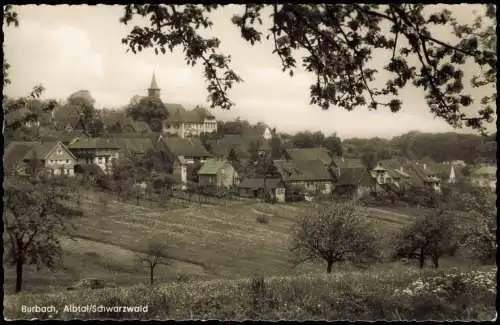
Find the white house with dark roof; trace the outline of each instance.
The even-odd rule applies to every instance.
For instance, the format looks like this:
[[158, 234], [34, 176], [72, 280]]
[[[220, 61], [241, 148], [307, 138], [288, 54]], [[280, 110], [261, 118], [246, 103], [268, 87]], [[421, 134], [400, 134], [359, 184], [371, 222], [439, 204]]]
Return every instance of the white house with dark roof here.
[[199, 136], [203, 133], [211, 133], [217, 131], [217, 122], [214, 115], [204, 108], [198, 107], [190, 111], [182, 110], [178, 110], [164, 122], [163, 133], [173, 135], [177, 135], [182, 138], [187, 137], [195, 137]]
[[83, 137], [74, 139], [68, 146], [69, 150], [78, 158], [78, 164], [94, 164], [98, 166], [106, 173], [112, 172], [113, 162], [119, 158], [120, 147], [115, 142], [110, 139], [104, 138], [85, 138]]
[[158, 138], [159, 145], [163, 148], [172, 164], [174, 178], [182, 184], [182, 188], [186, 189], [187, 179], [188, 166], [192, 166], [198, 163], [203, 163], [212, 156], [205, 148], [199, 138], [162, 137]]
[[[192, 110], [186, 111], [181, 105], [175, 104], [165, 104], [169, 113], [169, 116], [163, 124], [162, 133], [172, 135], [177, 135], [182, 138], [186, 137], [199, 136], [203, 133], [211, 133], [217, 131], [217, 122], [214, 115], [210, 113], [207, 109], [201, 107], [197, 107]], [[160, 94], [161, 90], [158, 85], [156, 79], [155, 74], [153, 74], [151, 84], [148, 90], [148, 97], [160, 98]]]
[[31, 162], [36, 161], [40, 164], [49, 175], [59, 175], [74, 176], [74, 169], [77, 159], [66, 146], [59, 141], [52, 141], [44, 142], [40, 141], [34, 142], [18, 142], [16, 141], [9, 144], [9, 146], [5, 149], [4, 158], [5, 171], [11, 174], [26, 175], [30, 173], [29, 168]]
[[224, 159], [210, 158], [205, 161], [198, 172], [198, 184], [201, 186], [210, 188], [214, 189], [218, 191], [222, 189], [227, 189], [237, 184], [238, 176], [236, 171], [229, 161]]

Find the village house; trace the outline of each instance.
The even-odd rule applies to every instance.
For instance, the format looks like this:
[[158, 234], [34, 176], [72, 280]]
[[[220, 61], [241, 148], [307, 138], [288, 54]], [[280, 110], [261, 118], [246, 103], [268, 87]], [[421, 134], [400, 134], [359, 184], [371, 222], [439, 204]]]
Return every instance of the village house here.
[[119, 153], [120, 147], [115, 143], [109, 139], [103, 138], [85, 138], [78, 138], [68, 145], [69, 150], [76, 156], [79, 164], [94, 164], [100, 167], [104, 173], [109, 174], [112, 170], [113, 164], [119, 157]]
[[432, 190], [438, 193], [442, 192], [441, 191], [441, 180], [438, 178], [437, 173], [432, 170], [424, 163], [420, 163], [408, 162], [404, 167], [406, 172], [411, 178], [411, 182], [413, 186], [424, 187]]
[[339, 176], [340, 174], [340, 169], [345, 168], [363, 168], [365, 167], [361, 159], [357, 158], [352, 158], [340, 157], [336, 156], [331, 159], [331, 162], [329, 166], [329, 170], [335, 175]]
[[163, 133], [170, 135], [177, 135], [182, 138], [185, 137], [197, 137], [204, 133], [210, 133], [217, 132], [217, 122], [214, 115], [203, 108], [196, 108], [190, 111], [183, 111], [179, 110], [174, 114], [168, 117], [168, 119], [164, 122]]
[[265, 155], [271, 153], [271, 146], [269, 140], [264, 139], [263, 135], [258, 135], [251, 134], [247, 135], [225, 135], [219, 139], [212, 139], [206, 141], [208, 149], [215, 156], [228, 158], [230, 151], [233, 150], [238, 160], [246, 160], [251, 158], [252, 146], [256, 146], [258, 155]]
[[278, 202], [285, 202], [285, 185], [280, 179], [276, 178], [244, 178], [238, 186], [238, 192], [241, 197], [254, 198], [259, 198], [264, 199], [266, 190], [269, 198]]
[[434, 163], [436, 164], [427, 164], [427, 167], [431, 170], [436, 173], [436, 176], [444, 182], [451, 184], [453, 184], [457, 182], [457, 177], [458, 171], [462, 170], [462, 166], [458, 165], [450, 164], [438, 163]]
[[127, 116], [124, 111], [110, 111], [104, 113], [102, 119], [106, 129], [107, 133], [112, 134], [127, 134], [131, 133], [148, 134], [152, 132], [152, 131], [148, 123], [143, 121], [134, 121], [131, 117]]
[[53, 122], [56, 129], [60, 131], [73, 131], [78, 130], [80, 131], [86, 129], [82, 117], [84, 113], [80, 113], [68, 111], [65, 107], [58, 107], [53, 113]]
[[393, 181], [391, 175], [390, 175], [388, 170], [383, 167], [379, 164], [377, 164], [370, 172], [371, 176], [376, 180], [377, 184], [383, 184], [392, 183]]
[[[159, 148], [159, 138], [153, 135], [149, 136], [133, 136], [129, 134], [123, 136], [113, 137], [113, 142], [117, 144], [120, 149], [120, 157], [139, 158], [143, 156], [150, 150], [155, 150]], [[162, 144], [160, 148], [163, 148]]]
[[234, 152], [234, 156], [237, 160], [241, 161], [246, 160], [250, 158], [250, 154], [246, 150], [240, 146], [231, 143], [226, 139], [222, 138], [217, 140], [212, 139], [206, 141], [206, 149], [215, 157], [223, 158], [228, 159], [232, 150]]
[[327, 149], [323, 148], [295, 148], [291, 149], [285, 149], [285, 156], [287, 160], [298, 161], [303, 161], [318, 160], [322, 162], [325, 167], [329, 167], [333, 161], [329, 154]]
[[[207, 109], [198, 106], [190, 111], [186, 111], [181, 105], [167, 104], [166, 107], [169, 114], [167, 120], [163, 122], [162, 131], [164, 134], [171, 135], [176, 135], [182, 138], [187, 137], [197, 137], [204, 133], [211, 133], [217, 131], [217, 122], [214, 115], [210, 113]], [[158, 87], [154, 73], [151, 84], [148, 90], [148, 96], [151, 97], [160, 98], [160, 93], [161, 89]]]
[[16, 141], [9, 144], [4, 153], [4, 170], [9, 174], [22, 175], [26, 175], [30, 173], [29, 169], [32, 163], [36, 163], [40, 165], [48, 175], [59, 175], [74, 176], [74, 168], [77, 159], [65, 145], [58, 141], [42, 142], [18, 142]]
[[382, 186], [372, 174], [368, 171], [366, 167], [349, 167], [345, 168], [340, 168], [338, 175], [334, 175], [334, 194], [342, 196], [347, 196], [353, 198], [358, 198], [364, 195], [371, 193], [377, 185]]
[[199, 138], [190, 138], [168, 137], [160, 137], [158, 141], [159, 141], [170, 160], [173, 167], [173, 177], [182, 184], [182, 189], [186, 188], [187, 180], [188, 166], [192, 166], [198, 163], [201, 164], [211, 157], [210, 153], [205, 149]]
[[[405, 166], [411, 163], [412, 162], [408, 159], [403, 157], [392, 157], [394, 158], [384, 160], [380, 160], [377, 165], [378, 165], [386, 169], [390, 172], [393, 171], [397, 171], [400, 175], [402, 180], [403, 179], [410, 179], [410, 175], [408, 175], [405, 171]], [[395, 177], [398, 178], [400, 177]]]
[[219, 192], [229, 189], [238, 184], [238, 175], [231, 163], [224, 159], [210, 158], [205, 161], [198, 172], [198, 182], [199, 186], [207, 190]]
[[388, 169], [388, 173], [389, 173], [391, 179], [391, 183], [390, 184], [394, 185], [397, 189], [403, 191], [407, 189], [411, 186], [411, 180], [410, 175], [404, 172], [403, 166], [398, 169]]
[[472, 170], [471, 175], [471, 183], [476, 186], [481, 187], [488, 188], [493, 191], [496, 191], [497, 173], [497, 167], [493, 165], [480, 165], [479, 167]]
[[305, 190], [307, 198], [311, 198], [317, 194], [326, 195], [332, 193], [332, 176], [329, 171], [320, 160], [304, 160], [300, 161], [286, 160], [274, 160], [273, 164], [277, 171], [280, 175], [282, 180], [287, 187], [297, 187]]

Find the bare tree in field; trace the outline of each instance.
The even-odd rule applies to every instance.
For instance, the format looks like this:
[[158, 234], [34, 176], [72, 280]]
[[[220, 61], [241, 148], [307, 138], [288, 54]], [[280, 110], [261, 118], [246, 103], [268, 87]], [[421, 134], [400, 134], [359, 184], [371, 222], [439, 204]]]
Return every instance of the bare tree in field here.
[[166, 245], [163, 244], [156, 240], [151, 240], [148, 244], [145, 254], [138, 255], [137, 259], [139, 264], [145, 265], [149, 268], [150, 274], [150, 284], [152, 285], [154, 282], [154, 273], [155, 269], [159, 264], [170, 265], [173, 261], [166, 255], [167, 249]]
[[353, 203], [349, 202], [340, 202], [319, 208], [319, 209], [301, 217], [295, 225], [292, 235], [292, 242], [291, 249], [297, 259], [297, 263], [313, 260], [324, 260], [327, 264], [327, 272], [331, 273], [333, 264], [338, 262], [349, 261], [359, 265], [375, 261], [380, 255], [379, 242], [376, 231], [372, 225], [364, 215], [360, 208]]

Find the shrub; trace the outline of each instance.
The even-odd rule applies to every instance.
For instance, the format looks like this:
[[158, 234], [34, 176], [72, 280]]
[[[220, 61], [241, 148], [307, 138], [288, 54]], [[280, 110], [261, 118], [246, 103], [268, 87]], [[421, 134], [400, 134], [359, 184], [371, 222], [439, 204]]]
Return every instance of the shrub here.
[[270, 217], [266, 215], [258, 215], [256, 218], [257, 222], [261, 223], [262, 224], [267, 224], [269, 223]]

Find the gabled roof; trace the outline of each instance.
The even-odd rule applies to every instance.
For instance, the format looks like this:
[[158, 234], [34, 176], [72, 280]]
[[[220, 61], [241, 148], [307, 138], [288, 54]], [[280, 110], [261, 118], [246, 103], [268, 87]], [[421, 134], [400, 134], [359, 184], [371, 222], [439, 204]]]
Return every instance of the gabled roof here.
[[121, 148], [112, 140], [107, 138], [77, 138], [79, 139], [68, 146], [69, 149], [115, 149], [117, 150]]
[[171, 154], [175, 156], [196, 157], [210, 157], [211, 155], [207, 151], [199, 138], [191, 138], [169, 137], [162, 137], [161, 141]]
[[184, 107], [180, 104], [170, 103], [165, 103], [165, 106], [169, 114], [169, 118], [170, 117], [174, 115], [178, 113], [176, 112], [184, 112], [186, 111]]
[[334, 157], [332, 160], [332, 165], [333, 165], [338, 168], [360, 168], [365, 167], [361, 159], [357, 158], [348, 158]]
[[272, 162], [276, 168], [278, 172], [282, 177], [283, 181], [316, 181], [331, 180], [331, 176], [327, 168], [323, 164], [320, 160], [298, 161], [276, 160]]
[[84, 134], [81, 130], [75, 130], [71, 131], [66, 131], [59, 133], [58, 138], [63, 144], [69, 144], [69, 143], [77, 138], [80, 139], [84, 138], [88, 138], [88, 136]]
[[388, 171], [388, 170], [379, 164], [378, 164], [375, 166], [376, 167], [371, 170], [375, 171]]
[[340, 174], [337, 178], [335, 182], [336, 185], [359, 185], [363, 184], [364, 185], [368, 185], [369, 180], [370, 176], [366, 168], [364, 167], [354, 167], [350, 168], [340, 168]]
[[218, 173], [223, 167], [227, 165], [231, 165], [227, 160], [219, 159], [213, 159], [213, 158], [205, 161], [198, 172], [199, 175], [214, 175]]
[[286, 154], [291, 160], [298, 161], [302, 161], [319, 160], [325, 165], [331, 165], [332, 160], [326, 148], [295, 148], [293, 149], [285, 149]]
[[203, 107], [197, 106], [192, 111], [196, 112], [203, 118], [215, 118], [215, 116], [207, 109]]
[[58, 141], [50, 141], [46, 142], [34, 142], [34, 144], [31, 150], [25, 155], [24, 159], [29, 159], [33, 157], [37, 157], [38, 159], [42, 159], [46, 157], [57, 145]]
[[125, 155], [141, 154], [145, 154], [149, 150], [154, 150], [156, 147], [155, 143], [153, 139], [148, 137], [139, 138], [133, 137], [135, 138], [130, 138], [118, 137], [113, 140], [119, 147]]
[[165, 123], [168, 125], [174, 123], [181, 123], [179, 122], [188, 123], [203, 123], [206, 118], [213, 119], [215, 116], [207, 110], [201, 107], [198, 107], [192, 110], [185, 110], [182, 106], [171, 106], [170, 110], [167, 106], [167, 110], [169, 111], [169, 117]]
[[427, 167], [424, 168], [424, 166], [419, 164], [413, 163], [407, 163], [407, 164], [403, 166], [404, 170], [404, 172], [408, 174], [413, 184], [417, 186], [423, 186], [425, 181], [429, 179], [429, 177], [434, 176], [436, 173], [431, 170]]
[[401, 170], [391, 169], [387, 169], [387, 170], [389, 174], [392, 178], [405, 179], [409, 179], [410, 177], [411, 176], [406, 173], [399, 171]]
[[122, 130], [126, 127], [131, 127], [134, 132], [143, 133], [148, 133], [152, 131], [148, 123], [143, 121], [135, 121], [130, 117], [126, 115], [126, 112], [122, 111], [112, 111], [104, 113], [102, 119], [104, 124], [106, 125], [108, 129], [115, 127], [117, 124]]
[[66, 146], [62, 142], [58, 141], [37, 141], [32, 143], [30, 149], [23, 158], [23, 160], [30, 160], [34, 158], [41, 160], [47, 159], [46, 158], [59, 144], [72, 158], [77, 159]]
[[263, 189], [265, 183], [266, 188], [268, 188], [272, 189], [280, 187], [282, 182], [280, 179], [272, 178], [267, 178], [264, 183], [264, 178], [244, 178], [237, 187], [244, 189], [253, 189], [251, 190]]
[[219, 157], [223, 157], [227, 158], [229, 155], [231, 150], [233, 150], [238, 158], [239, 159], [245, 159], [250, 158], [250, 154], [243, 148], [241, 146], [231, 145], [226, 142], [222, 140], [208, 140], [207, 143], [211, 149], [209, 151], [215, 156]]
[[[409, 160], [403, 157], [392, 157], [391, 159], [381, 160], [377, 163], [387, 169], [395, 169], [393, 170], [399, 169], [410, 162]], [[404, 172], [404, 167], [403, 170]]]
[[[224, 151], [224, 147], [228, 154], [230, 149], [238, 149], [239, 152], [243, 153], [247, 156], [252, 143], [258, 143], [260, 150], [269, 150], [271, 149], [269, 141], [265, 140], [259, 135], [225, 135], [220, 139], [216, 140], [212, 140], [206, 141], [215, 149], [213, 150], [218, 150], [222, 153]], [[217, 149], [218, 146], [223, 148]]]

